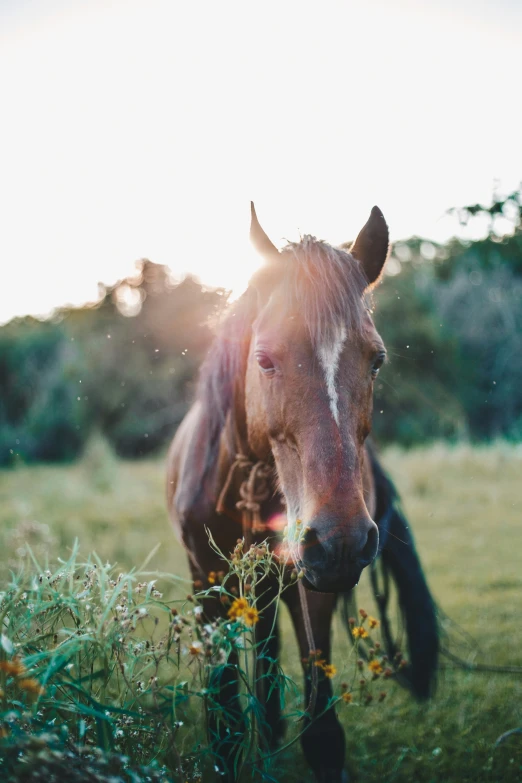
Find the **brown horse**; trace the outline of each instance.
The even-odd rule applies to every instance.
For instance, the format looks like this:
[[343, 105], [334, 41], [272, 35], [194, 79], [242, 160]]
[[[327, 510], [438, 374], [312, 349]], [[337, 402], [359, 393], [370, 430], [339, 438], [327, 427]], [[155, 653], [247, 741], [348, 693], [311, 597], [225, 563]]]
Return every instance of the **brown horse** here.
[[[207, 575], [223, 566], [208, 542], [207, 527], [222, 551], [230, 552], [243, 534], [252, 541], [279, 540], [270, 527], [270, 520], [285, 514], [294, 562], [304, 573], [304, 600], [295, 584], [281, 596], [289, 608], [303, 660], [309, 656], [311, 635], [316, 647], [330, 661], [330, 628], [337, 595], [351, 590], [358, 583], [362, 570], [373, 562], [379, 551], [396, 582], [409, 636], [410, 682], [418, 696], [428, 696], [437, 657], [437, 635], [433, 604], [406, 524], [397, 507], [393, 488], [366, 442], [371, 428], [373, 384], [387, 354], [373, 322], [366, 298], [382, 275], [389, 244], [387, 224], [377, 206], [349, 251], [333, 247], [308, 235], [278, 251], [260, 227], [252, 204], [251, 240], [266, 262], [228, 314], [203, 366], [196, 400], [175, 436], [168, 458], [168, 509], [177, 534], [188, 552], [193, 579], [208, 586]], [[343, 781], [344, 735], [333, 709], [324, 711], [332, 692], [328, 679], [319, 683], [313, 709], [318, 718], [310, 721], [302, 741], [304, 753], [319, 781]], [[278, 694], [273, 692], [264, 709], [274, 743], [283, 733]], [[246, 478], [259, 466], [264, 470], [264, 493], [241, 500]], [[238, 690], [231, 667], [221, 683], [222, 704], [232, 706]], [[269, 634], [274, 618], [267, 614], [256, 629], [260, 639]], [[271, 658], [278, 659], [278, 633], [269, 639]], [[245, 531], [245, 519], [255, 523]]]

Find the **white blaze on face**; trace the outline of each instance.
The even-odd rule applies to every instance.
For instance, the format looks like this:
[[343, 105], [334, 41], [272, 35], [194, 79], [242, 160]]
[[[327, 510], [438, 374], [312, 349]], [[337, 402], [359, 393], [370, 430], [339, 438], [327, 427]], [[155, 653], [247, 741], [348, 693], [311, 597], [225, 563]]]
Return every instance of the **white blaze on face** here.
[[325, 377], [331, 412], [336, 424], [339, 425], [338, 399], [338, 394], [336, 386], [336, 377], [340, 358], [347, 335], [346, 327], [342, 324], [337, 330], [332, 339], [318, 348], [318, 355]]

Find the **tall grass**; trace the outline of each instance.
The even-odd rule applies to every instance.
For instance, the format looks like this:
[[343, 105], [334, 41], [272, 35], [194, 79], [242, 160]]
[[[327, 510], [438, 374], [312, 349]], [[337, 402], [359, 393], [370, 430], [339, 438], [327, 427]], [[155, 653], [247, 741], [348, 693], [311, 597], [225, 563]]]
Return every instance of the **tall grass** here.
[[[204, 626], [193, 612], [208, 598], [204, 594], [191, 602], [184, 553], [177, 547], [165, 516], [163, 494], [163, 465], [157, 461], [135, 464], [116, 461], [109, 487], [95, 481], [88, 461], [65, 468], [39, 467], [0, 472], [0, 557], [4, 631], [2, 662], [20, 663], [26, 670], [5, 674], [2, 720], [8, 736], [2, 739], [0, 781], [19, 780], [21, 758], [26, 781], [57, 779], [83, 782], [86, 768], [96, 771], [93, 780], [180, 781], [177, 756], [163, 737], [174, 738], [187, 780], [205, 779], [214, 764], [203, 719], [208, 677], [221, 659], [205, 656]], [[522, 663], [519, 600], [522, 583], [518, 545], [522, 507], [520, 447], [500, 443], [489, 447], [443, 446], [413, 451], [387, 450], [384, 459], [401, 491], [431, 587], [441, 608], [478, 643], [466, 648], [473, 659], [493, 663]], [[390, 679], [387, 697], [378, 710], [357, 708], [362, 702], [355, 688], [352, 704], [338, 703], [338, 710], [347, 735], [348, 763], [355, 779], [367, 781], [520, 781], [522, 777], [522, 741], [514, 734], [496, 747], [497, 737], [522, 724], [522, 682], [517, 675], [472, 674], [444, 666], [435, 699], [427, 705], [418, 705]], [[283, 652], [271, 676], [281, 678], [290, 729], [286, 746], [267, 763], [265, 772], [281, 783], [313, 780], [299, 753], [299, 716], [303, 714], [301, 683], [301, 665], [286, 610], [282, 607]], [[333, 677], [336, 700], [342, 699], [341, 679], [349, 680], [357, 660], [335, 621], [333, 662], [341, 671]], [[252, 628], [238, 617], [239, 658], [253, 655]], [[223, 607], [222, 627], [235, 625], [227, 615], [237, 597], [230, 582], [218, 585], [230, 603]], [[163, 544], [152, 561], [140, 572], [145, 546], [157, 540]], [[69, 543], [78, 535], [86, 552], [95, 548], [104, 558], [82, 557]], [[365, 579], [359, 589], [359, 603], [372, 610], [372, 597]], [[141, 607], [149, 614], [123, 629], [121, 625]], [[122, 661], [132, 673], [127, 687], [119, 665]], [[252, 771], [253, 753], [242, 772], [245, 782]], [[92, 575], [91, 597], [80, 596]], [[172, 638], [169, 655], [163, 657], [170, 627]], [[28, 540], [36, 560], [22, 554]], [[376, 703], [381, 689], [382, 678], [374, 683]], [[158, 577], [156, 572], [179, 574], [180, 578]], [[260, 731], [263, 721], [252, 721], [252, 731]], [[244, 686], [240, 698], [248, 705], [248, 691]], [[179, 640], [174, 640], [174, 625], [181, 627]], [[22, 688], [23, 679], [37, 682]], [[115, 607], [127, 606], [127, 615]]]
[[[277, 578], [279, 589], [270, 601], [278, 603], [285, 586], [285, 568], [263, 544], [245, 551], [241, 540], [228, 560], [223, 554], [225, 572], [211, 579], [218, 585], [184, 599], [165, 601], [150, 573], [140, 569], [124, 574], [94, 555], [82, 562], [76, 544], [70, 557], [54, 570], [44, 569], [29, 549], [29, 558], [0, 595], [0, 729], [6, 757], [0, 762], [3, 778], [16, 780], [27, 761], [28, 737], [49, 750], [62, 742], [65, 768], [71, 758], [84, 758], [86, 749], [97, 748], [105, 765], [115, 759], [138, 780], [150, 774], [177, 781], [198, 780], [213, 767], [224, 771], [225, 762], [233, 765], [237, 780], [267, 779], [274, 755], [263, 740], [270, 727], [265, 725], [264, 704], [257, 698], [261, 679], [267, 694], [277, 687], [295, 722], [305, 717], [298, 689], [285, 675], [278, 661], [268, 657], [268, 639], [256, 639], [255, 628], [261, 615], [257, 605], [269, 579]], [[367, 670], [361, 659], [359, 696], [366, 703], [372, 702], [372, 683], [385, 673], [386, 658], [374, 650]], [[240, 699], [228, 713], [220, 697], [221, 679], [228, 668], [241, 681]], [[320, 676], [332, 677], [336, 669], [311, 650], [310, 667], [319, 668]], [[327, 706], [354, 701], [347, 683]], [[218, 619], [207, 618], [204, 606], [215, 603], [224, 609]], [[364, 611], [357, 636], [369, 638]], [[223, 735], [234, 757], [222, 759]], [[160, 581], [178, 581], [163, 574]], [[238, 707], [243, 715], [239, 726], [237, 716]], [[261, 670], [258, 665], [262, 660], [269, 665]]]

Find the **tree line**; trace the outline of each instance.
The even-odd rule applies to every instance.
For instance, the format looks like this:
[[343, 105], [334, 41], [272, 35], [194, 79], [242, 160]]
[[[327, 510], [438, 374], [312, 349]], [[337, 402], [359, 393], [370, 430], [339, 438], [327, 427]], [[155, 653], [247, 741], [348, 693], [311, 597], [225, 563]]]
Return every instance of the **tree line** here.
[[[94, 306], [58, 310], [50, 319], [19, 318], [0, 328], [0, 466], [10, 466], [18, 462], [69, 461], [79, 457], [93, 432], [101, 432], [120, 457], [143, 457], [165, 447], [189, 406], [199, 366], [211, 342], [213, 328], [226, 304], [227, 292], [222, 289], [206, 289], [189, 276], [181, 282], [173, 281], [166, 267], [144, 260], [139, 263], [136, 274], [100, 291], [100, 301]], [[409, 446], [439, 438], [480, 441], [496, 437], [522, 440], [522, 238], [522, 190], [494, 200], [491, 206], [471, 205], [457, 211], [462, 223], [481, 216], [490, 222], [487, 238], [474, 242], [454, 239], [442, 246], [416, 237], [395, 244], [383, 283], [375, 294], [375, 320], [388, 348], [390, 360], [377, 379], [374, 412], [374, 432], [377, 442]], [[509, 219], [513, 230], [503, 234], [504, 226]]]

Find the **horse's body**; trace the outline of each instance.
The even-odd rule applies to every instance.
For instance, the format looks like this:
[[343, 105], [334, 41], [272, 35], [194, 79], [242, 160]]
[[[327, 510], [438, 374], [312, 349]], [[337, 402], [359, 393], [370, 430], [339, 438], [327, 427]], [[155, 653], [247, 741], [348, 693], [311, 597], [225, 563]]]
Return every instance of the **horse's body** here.
[[[268, 262], [227, 318], [203, 368], [197, 398], [175, 436], [168, 457], [167, 505], [176, 532], [187, 551], [194, 581], [208, 587], [207, 576], [224, 565], [208, 543], [207, 527], [222, 551], [230, 552], [245, 533], [252, 542], [280, 538], [273, 521], [287, 518], [294, 563], [305, 573], [306, 608], [295, 584], [281, 594], [292, 617], [302, 660], [310, 654], [309, 619], [315, 647], [330, 661], [330, 626], [337, 595], [353, 589], [363, 568], [379, 553], [396, 581], [409, 637], [410, 679], [413, 690], [422, 698], [429, 694], [437, 656], [437, 637], [433, 606], [407, 525], [395, 503], [394, 490], [365, 441], [370, 429], [372, 382], [384, 358], [384, 348], [364, 302], [364, 292], [378, 280], [387, 254], [388, 233], [382, 215], [376, 208], [349, 254], [307, 237], [278, 254], [260, 227], [253, 210], [252, 239]], [[314, 713], [323, 715], [309, 724], [302, 743], [305, 755], [320, 781], [342, 781], [344, 758], [344, 736], [333, 709], [323, 712], [332, 692], [328, 678], [319, 682]], [[236, 508], [246, 470], [256, 463], [271, 466], [269, 486], [259, 503], [262, 524], [258, 530], [245, 530], [245, 514]], [[268, 742], [276, 742], [283, 734], [278, 694], [274, 690], [266, 706], [266, 722], [272, 730]], [[229, 668], [220, 690], [224, 706], [233, 705], [238, 688]], [[274, 617], [262, 612], [256, 638], [268, 637]], [[278, 632], [269, 640], [269, 656], [278, 659]], [[294, 536], [303, 519], [305, 534]]]

